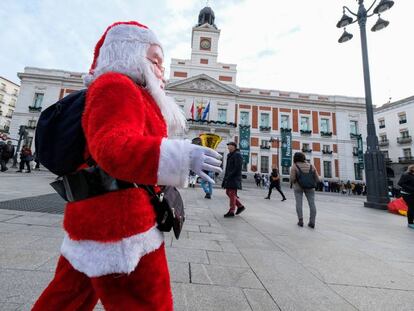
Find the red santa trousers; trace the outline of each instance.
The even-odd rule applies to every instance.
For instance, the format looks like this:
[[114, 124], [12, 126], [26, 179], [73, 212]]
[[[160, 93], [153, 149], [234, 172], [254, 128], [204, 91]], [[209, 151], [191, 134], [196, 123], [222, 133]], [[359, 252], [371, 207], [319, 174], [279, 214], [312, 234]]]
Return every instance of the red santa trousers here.
[[72, 265], [62, 256], [59, 259], [54, 278], [36, 302], [32, 310], [37, 311], [86, 311], [93, 310], [99, 298], [107, 311], [173, 311], [173, 306], [169, 273], [165, 253], [164, 243], [159, 249], [142, 257], [136, 269], [131, 274], [112, 274], [99, 277], [90, 278], [84, 274], [74, 269]]

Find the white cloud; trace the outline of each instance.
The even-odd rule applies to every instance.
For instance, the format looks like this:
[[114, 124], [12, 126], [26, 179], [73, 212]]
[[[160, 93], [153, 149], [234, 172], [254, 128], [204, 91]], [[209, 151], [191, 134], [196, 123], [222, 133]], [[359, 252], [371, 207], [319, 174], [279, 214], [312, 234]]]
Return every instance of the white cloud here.
[[[334, 26], [342, 13], [342, 5], [347, 5], [354, 10], [358, 9], [355, 0], [330, 1], [324, 0], [298, 0], [294, 1], [276, 0], [211, 0], [210, 5], [215, 12], [217, 25], [221, 30], [219, 60], [223, 62], [236, 63], [238, 67], [238, 85], [243, 86], [314, 93], [364, 96], [361, 49], [358, 25], [354, 25], [347, 30], [354, 34], [353, 40], [344, 44], [336, 43], [342, 32]], [[87, 71], [90, 65], [95, 44], [107, 26], [113, 22], [123, 20], [137, 20], [151, 27], [158, 35], [164, 46], [167, 67], [171, 58], [189, 58], [190, 52], [191, 28], [196, 24], [199, 12], [206, 2], [198, 0], [156, 0], [150, 1], [120, 0], [56, 1], [50, 0], [22, 1], [8, 1], [0, 7], [0, 38], [3, 48], [0, 60], [1, 75], [18, 82], [16, 73], [23, 70], [24, 65], [80, 71]], [[373, 16], [368, 22], [368, 42], [372, 88], [374, 103], [378, 105], [384, 103], [391, 97], [395, 100], [414, 95], [414, 90], [411, 84], [411, 76], [414, 71], [414, 48], [408, 27], [414, 7], [414, 2], [406, 0], [396, 2], [393, 8], [381, 16], [390, 21], [389, 28], [374, 34], [369, 29], [376, 22]]]

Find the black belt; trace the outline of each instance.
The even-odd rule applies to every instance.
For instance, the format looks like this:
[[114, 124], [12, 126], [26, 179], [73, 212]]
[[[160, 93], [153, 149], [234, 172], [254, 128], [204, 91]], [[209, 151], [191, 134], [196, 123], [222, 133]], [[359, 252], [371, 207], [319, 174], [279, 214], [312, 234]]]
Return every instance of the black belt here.
[[140, 187], [136, 184], [120, 180], [119, 180], [109, 175], [97, 166], [92, 166], [73, 173], [60, 177], [55, 181], [50, 184], [63, 199], [69, 202], [73, 202], [83, 200], [110, 192], [131, 188], [135, 188]]

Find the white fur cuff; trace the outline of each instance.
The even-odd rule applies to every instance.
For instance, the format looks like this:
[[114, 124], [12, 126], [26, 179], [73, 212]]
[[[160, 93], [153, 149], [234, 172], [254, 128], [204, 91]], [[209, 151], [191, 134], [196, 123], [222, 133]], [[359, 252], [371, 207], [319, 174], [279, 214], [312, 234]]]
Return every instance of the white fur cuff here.
[[189, 171], [190, 160], [190, 156], [189, 156], [191, 144], [189, 141], [176, 139], [163, 139], [160, 148], [160, 157], [158, 171], [158, 179], [157, 184], [162, 185], [178, 186], [185, 187], [187, 183]]
[[155, 226], [148, 231], [121, 240], [117, 242], [108, 242], [106, 243], [88, 240], [78, 241], [71, 240], [66, 233], [61, 248], [61, 253], [71, 264], [76, 270], [86, 274], [89, 277], [97, 277], [114, 273], [130, 273], [135, 270], [141, 258], [147, 254], [156, 250], [161, 246], [164, 240], [162, 233]]

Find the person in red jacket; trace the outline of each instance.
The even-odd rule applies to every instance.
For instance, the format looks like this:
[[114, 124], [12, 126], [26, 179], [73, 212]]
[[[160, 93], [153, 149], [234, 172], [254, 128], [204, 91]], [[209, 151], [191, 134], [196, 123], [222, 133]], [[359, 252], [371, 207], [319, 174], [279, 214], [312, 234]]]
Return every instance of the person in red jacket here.
[[[212, 149], [192, 144], [188, 141], [168, 138], [168, 136], [182, 132], [186, 127], [185, 117], [176, 103], [164, 94], [164, 73], [162, 48], [154, 33], [145, 26], [137, 22], [120, 22], [110, 26], [96, 45], [94, 58], [89, 74], [85, 78], [85, 83], [88, 88], [82, 123], [87, 145], [86, 158], [91, 156], [102, 169], [114, 178], [135, 184], [185, 186], [190, 169], [202, 178], [214, 183], [202, 170], [220, 172], [221, 156]], [[65, 235], [54, 278], [36, 302], [32, 310], [92, 310], [99, 299], [106, 310], [119, 310], [172, 311], [173, 305], [163, 235], [156, 227], [156, 216], [148, 193], [140, 188], [129, 188], [70, 203], [66, 206], [63, 224]]]

